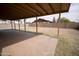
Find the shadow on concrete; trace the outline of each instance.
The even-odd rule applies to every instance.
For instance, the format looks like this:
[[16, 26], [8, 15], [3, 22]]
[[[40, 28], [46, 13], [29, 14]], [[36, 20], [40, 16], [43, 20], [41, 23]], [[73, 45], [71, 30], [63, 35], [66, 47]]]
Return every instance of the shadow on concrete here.
[[15, 30], [6, 29], [8, 30], [4, 29], [6, 30], [0, 30], [0, 54], [1, 56], [2, 48], [16, 43], [20, 42], [24, 40], [26, 40], [35, 36], [43, 34], [41, 33], [32, 32], [26, 31], [27, 32]]

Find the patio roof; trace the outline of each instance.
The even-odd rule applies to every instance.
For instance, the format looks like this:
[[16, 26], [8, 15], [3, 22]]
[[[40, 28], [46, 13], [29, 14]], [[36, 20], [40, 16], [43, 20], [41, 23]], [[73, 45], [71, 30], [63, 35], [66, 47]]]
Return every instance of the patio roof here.
[[16, 20], [28, 18], [32, 17], [41, 16], [47, 15], [60, 13], [61, 11], [61, 13], [66, 12], [68, 12], [69, 11], [70, 3], [0, 3], [0, 19], [7, 20]]

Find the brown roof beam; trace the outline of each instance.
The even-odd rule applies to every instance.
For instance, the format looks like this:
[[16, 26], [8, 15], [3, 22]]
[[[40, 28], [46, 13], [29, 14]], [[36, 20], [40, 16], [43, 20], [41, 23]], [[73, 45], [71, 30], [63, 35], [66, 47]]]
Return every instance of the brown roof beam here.
[[34, 14], [39, 15], [41, 15], [39, 13], [34, 10], [26, 4], [22, 3], [24, 4], [18, 4], [21, 8], [22, 6], [24, 10], [25, 9]]
[[67, 12], [69, 10], [71, 3], [67, 4], [69, 5], [68, 8]]
[[63, 12], [62, 11], [62, 3], [60, 3], [59, 6], [59, 13]]
[[47, 14], [48, 14], [46, 10], [39, 4], [37, 3], [38, 6]]
[[39, 13], [38, 11], [27, 4], [26, 5], [29, 10], [31, 9], [31, 11], [39, 15], [40, 15], [40, 11]]
[[16, 11], [21, 15], [22, 13], [22, 15], [26, 15], [26, 14], [19, 10], [18, 12], [18, 9], [13, 6], [8, 7], [11, 8]]
[[53, 13], [55, 13], [55, 11], [52, 5], [49, 3], [49, 5]]
[[[9, 4], [2, 5], [2, 6], [0, 5], [0, 7], [1, 9], [0, 10], [1, 15], [0, 18], [3, 18], [3, 19], [10, 19], [13, 18], [16, 15], [16, 16], [18, 15], [21, 16], [21, 14], [18, 14], [19, 12], [13, 9]], [[7, 13], [7, 12], [9, 12]], [[8, 14], [8, 13], [10, 13]], [[12, 11], [13, 11], [13, 12]], [[15, 11], [15, 12], [14, 12]], [[16, 13], [15, 12], [16, 12]], [[15, 13], [15, 14], [14, 14]], [[13, 16], [12, 16], [13, 15]], [[7, 18], [8, 17], [8, 18]]]
[[29, 7], [33, 9], [39, 13], [41, 14], [39, 15], [43, 14], [34, 8], [29, 4], [27, 4]]
[[18, 9], [19, 12], [21, 10], [24, 14], [24, 12], [29, 15], [34, 16], [32, 15], [37, 15], [35, 14], [34, 14], [26, 10], [19, 6], [15, 4], [11, 4], [14, 8]]

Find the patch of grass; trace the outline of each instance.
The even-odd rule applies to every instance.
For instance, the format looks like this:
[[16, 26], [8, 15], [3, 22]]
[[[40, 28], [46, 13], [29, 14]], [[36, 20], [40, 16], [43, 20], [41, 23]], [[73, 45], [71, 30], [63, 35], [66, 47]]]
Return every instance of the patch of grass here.
[[57, 46], [55, 51], [55, 55], [60, 56], [72, 55], [71, 48], [71, 46], [69, 42], [68, 43], [68, 39], [63, 38], [59, 38]]

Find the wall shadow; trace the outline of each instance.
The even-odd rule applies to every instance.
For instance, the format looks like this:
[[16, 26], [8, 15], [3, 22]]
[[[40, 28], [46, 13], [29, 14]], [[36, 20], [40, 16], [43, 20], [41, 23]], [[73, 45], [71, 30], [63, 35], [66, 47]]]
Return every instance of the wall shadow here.
[[39, 33], [27, 31], [26, 32], [17, 30], [6, 29], [8, 30], [4, 29], [6, 30], [0, 30], [0, 56], [2, 52], [2, 48], [16, 43], [20, 42], [24, 40], [26, 40], [35, 36], [40, 35], [43, 33]]

